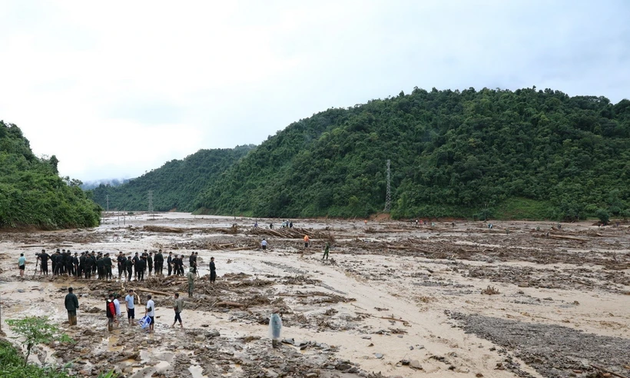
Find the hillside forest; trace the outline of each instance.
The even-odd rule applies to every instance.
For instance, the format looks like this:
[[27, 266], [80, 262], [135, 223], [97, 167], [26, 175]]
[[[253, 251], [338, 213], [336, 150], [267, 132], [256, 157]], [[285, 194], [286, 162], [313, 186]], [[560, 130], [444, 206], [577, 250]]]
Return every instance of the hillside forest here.
[[[392, 216], [396, 218], [445, 218], [555, 219], [570, 221], [592, 216], [628, 217], [630, 178], [630, 101], [624, 99], [615, 105], [604, 97], [574, 96], [550, 89], [538, 90], [534, 87], [516, 90], [467, 89], [462, 91], [414, 89], [412, 93], [373, 101], [345, 109], [330, 109], [293, 123], [238, 159], [221, 166], [222, 172], [212, 170], [212, 177], [201, 184], [178, 187], [176, 194], [163, 194], [167, 200], [155, 209], [195, 210], [199, 213], [243, 215], [258, 217], [366, 217], [384, 210], [386, 189], [386, 160], [391, 160]], [[136, 180], [156, 177], [143, 185], [143, 191], [150, 187], [156, 192], [155, 201], [160, 201], [162, 188], [173, 187], [182, 180], [178, 163], [172, 162]], [[126, 210], [146, 209], [146, 194], [131, 194], [132, 183], [119, 186], [119, 196], [138, 197], [138, 202], [128, 204]], [[180, 197], [194, 200], [183, 206], [173, 200]], [[198, 168], [195, 175], [202, 176], [207, 173]], [[95, 197], [103, 207], [101, 195]]]
[[203, 149], [181, 160], [175, 159], [166, 163], [161, 167], [153, 170], [137, 178], [128, 181], [121, 185], [102, 184], [92, 190], [94, 200], [105, 209], [116, 210], [148, 210], [148, 192], [153, 190], [152, 197], [154, 211], [177, 211], [191, 212], [195, 210], [195, 203], [197, 195], [224, 172], [256, 146], [250, 145], [245, 145], [230, 149], [215, 149], [209, 150]]
[[23, 135], [21, 130], [15, 125], [0, 121], [0, 229], [31, 227], [47, 229], [82, 227], [93, 227], [99, 225], [101, 208], [89, 198], [87, 194], [80, 188], [81, 182], [67, 177], [61, 178], [58, 173], [57, 166], [59, 161], [55, 156], [40, 158], [36, 157], [31, 150], [29, 142]]

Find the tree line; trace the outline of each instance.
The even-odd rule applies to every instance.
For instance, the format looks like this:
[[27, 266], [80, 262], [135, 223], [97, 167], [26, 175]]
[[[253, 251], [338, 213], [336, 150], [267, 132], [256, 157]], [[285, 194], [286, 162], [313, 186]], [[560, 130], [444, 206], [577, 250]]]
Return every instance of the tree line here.
[[201, 213], [263, 217], [366, 217], [384, 210], [386, 187], [385, 161], [391, 160], [392, 216], [396, 218], [438, 218], [442, 217], [477, 218], [578, 220], [591, 216], [625, 217], [629, 215], [630, 100], [623, 100], [614, 105], [605, 97], [573, 96], [551, 89], [539, 90], [534, 87], [515, 90], [425, 90], [416, 88], [409, 94], [375, 100], [348, 108], [332, 108], [291, 124], [256, 147], [249, 146], [228, 150], [203, 150], [185, 159], [168, 162], [164, 166], [116, 188], [104, 186], [94, 190], [94, 199], [103, 207], [106, 194], [110, 194], [110, 209], [147, 210], [146, 191], [154, 190], [155, 210], [180, 210]]
[[59, 162], [55, 156], [39, 158], [32, 153], [29, 142], [23, 135], [21, 130], [15, 125], [0, 121], [0, 229], [6, 228], [33, 227], [48, 229], [82, 227], [94, 227], [100, 223], [100, 206], [89, 199], [87, 194], [80, 188], [81, 181], [59, 176], [57, 166]]

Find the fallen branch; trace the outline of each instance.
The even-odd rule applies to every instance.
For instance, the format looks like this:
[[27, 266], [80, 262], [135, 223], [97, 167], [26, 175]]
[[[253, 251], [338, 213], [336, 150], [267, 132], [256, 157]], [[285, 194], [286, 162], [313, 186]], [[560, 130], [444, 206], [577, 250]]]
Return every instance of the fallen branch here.
[[403, 323], [403, 325], [408, 326], [410, 326], [410, 324], [406, 321], [405, 320], [392, 317], [381, 317], [381, 319], [389, 320], [394, 321], [398, 321]]
[[137, 291], [150, 293], [159, 295], [170, 296], [174, 294], [172, 293], [168, 293], [161, 291], [149, 289], [139, 288], [134, 289]]
[[627, 378], [626, 376], [613, 372], [602, 367], [592, 364], [590, 365], [595, 368], [611, 375], [615, 376], [619, 378]]
[[219, 302], [214, 305], [219, 306], [236, 307], [245, 307], [245, 305], [240, 303], [233, 302], [229, 302], [225, 301], [226, 302]]

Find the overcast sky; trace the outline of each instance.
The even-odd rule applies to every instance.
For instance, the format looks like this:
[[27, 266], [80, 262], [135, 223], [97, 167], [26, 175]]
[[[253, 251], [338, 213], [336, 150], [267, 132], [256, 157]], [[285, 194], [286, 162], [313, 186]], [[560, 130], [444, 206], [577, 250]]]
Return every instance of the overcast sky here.
[[136, 177], [172, 159], [180, 159], [202, 148], [228, 148], [244, 144], [259, 144], [294, 121], [332, 107], [346, 107], [418, 88], [463, 89], [468, 87], [514, 89], [525, 87], [552, 88], [574, 95], [606, 96], [614, 102], [630, 97], [630, 1], [536, 1], [530, 0], [462, 1], [369, 1], [294, 1], [62, 1], [0, 0], [0, 119], [20, 126], [36, 155], [57, 155], [61, 175], [86, 180]]

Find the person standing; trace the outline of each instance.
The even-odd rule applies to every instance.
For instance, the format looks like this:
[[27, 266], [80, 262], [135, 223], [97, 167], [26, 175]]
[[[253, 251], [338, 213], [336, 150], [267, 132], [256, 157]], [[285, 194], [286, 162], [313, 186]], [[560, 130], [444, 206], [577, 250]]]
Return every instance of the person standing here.
[[130, 282], [132, 278], [132, 272], [133, 262], [130, 255], [129, 255], [125, 261], [125, 265], [127, 278], [127, 282]]
[[[127, 310], [128, 321], [129, 325], [132, 325], [132, 323], [135, 318], [134, 292], [133, 289], [130, 289], [128, 294], [125, 298], [125, 299]], [[129, 271], [129, 279], [131, 275]]]
[[116, 321], [116, 311], [114, 303], [114, 295], [110, 294], [108, 299], [106, 302], [106, 315], [108, 320], [107, 327], [108, 331], [111, 332], [113, 331], [113, 326]]
[[118, 256], [117, 257], [117, 267], [119, 280], [122, 281], [122, 277], [123, 273], [125, 270], [125, 256], [124, 256], [122, 251], [120, 251]]
[[119, 327], [119, 323], [121, 315], [121, 309], [119, 299], [120, 295], [115, 293], [113, 303], [114, 303], [116, 319], [116, 323]]
[[326, 242], [325, 247], [324, 254], [322, 260], [328, 260], [329, 256], [329, 252], [330, 246], [329, 242]]
[[196, 273], [195, 259], [195, 255], [194, 252], [191, 252], [191, 254], [189, 257], [189, 266], [193, 273]]
[[167, 273], [169, 277], [172, 273], [173, 266], [172, 261], [173, 260], [172, 256], [172, 252], [169, 252], [169, 254], [167, 258]]
[[175, 293], [174, 296], [174, 309], [175, 315], [174, 322], [172, 326], [173, 328], [178, 321], [179, 321], [181, 329], [182, 327], [183, 329], [183, 324], [181, 316], [181, 313], [183, 309], [183, 299], [179, 298], [179, 293]]
[[48, 275], [48, 260], [50, 256], [48, 255], [44, 249], [43, 248], [41, 252], [38, 256], [39, 261], [40, 259], [40, 265], [41, 273], [45, 275]]
[[211, 257], [211, 260], [209, 264], [210, 272], [210, 282], [213, 283], [215, 282], [216, 278], [216, 268], [215, 264], [214, 257]]
[[24, 257], [24, 253], [21, 253], [19, 258], [18, 261], [18, 266], [20, 274], [20, 277], [23, 278], [24, 276], [25, 266], [26, 262], [26, 258]]
[[77, 325], [77, 314], [76, 312], [79, 307], [78, 297], [73, 293], [73, 287], [68, 287], [68, 293], [65, 297], [65, 307], [68, 313], [68, 317], [69, 325], [72, 326]]
[[188, 293], [189, 297], [192, 297], [193, 296], [194, 284], [195, 275], [192, 270], [193, 269], [189, 269], [189, 271], [187, 275], [188, 287]]
[[142, 281], [144, 281], [144, 276], [146, 269], [147, 264], [146, 259], [147, 258], [143, 255], [138, 261], [136, 268], [138, 272], [137, 280]]
[[274, 309], [272, 314], [270, 318], [269, 327], [270, 338], [272, 339], [272, 348], [276, 348], [280, 345], [279, 341], [281, 334], [282, 325], [282, 321], [279, 314], [277, 309]]
[[305, 235], [303, 239], [304, 239], [304, 244], [305, 248], [308, 248], [310, 239], [308, 235]]
[[132, 260], [133, 261], [134, 275], [134, 276], [137, 282], [139, 279], [138, 275], [139, 277], [140, 263], [140, 259], [138, 255], [138, 252], [136, 252]]
[[163, 273], [163, 265], [164, 259], [162, 254], [162, 250], [160, 249], [156, 255], [154, 256], [155, 270], [156, 275], [162, 275]]
[[149, 326], [149, 332], [153, 332], [154, 330], [155, 318], [155, 305], [151, 295], [148, 295], [147, 300], [145, 312], [145, 316], [147, 316], [150, 318], [151, 322]]
[[262, 250], [265, 251], [267, 248], [267, 243], [266, 239], [263, 238], [262, 242], [261, 243]]
[[112, 272], [112, 262], [110, 256], [109, 258], [109, 253], [106, 253], [104, 257], [103, 256], [105, 277], [108, 281], [109, 280], [113, 279]]
[[148, 274], [149, 276], [152, 275], [153, 270], [154, 266], [153, 252], [149, 252], [147, 259], [148, 270]]

